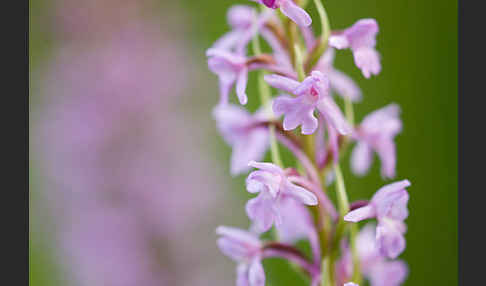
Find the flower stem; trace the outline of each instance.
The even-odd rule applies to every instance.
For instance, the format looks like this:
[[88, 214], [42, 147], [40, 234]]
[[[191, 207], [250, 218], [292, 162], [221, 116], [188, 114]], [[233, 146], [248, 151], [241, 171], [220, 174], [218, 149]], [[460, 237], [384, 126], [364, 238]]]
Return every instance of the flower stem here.
[[[264, 108], [271, 102], [271, 92], [269, 86], [265, 83], [264, 79], [265, 71], [260, 71], [258, 77], [258, 87], [259, 91], [260, 99]], [[272, 162], [276, 164], [281, 167], [283, 167], [283, 163], [280, 155], [276, 138], [275, 131], [275, 126], [271, 125], [269, 127], [270, 146]], [[253, 51], [255, 55], [259, 55], [262, 53], [258, 37], [258, 35], [255, 35], [252, 40]]]
[[328, 44], [328, 39], [331, 33], [331, 28], [329, 20], [325, 9], [323, 5], [321, 0], [314, 0], [320, 18], [321, 24], [321, 37], [319, 38], [317, 43], [313, 50], [309, 55], [306, 61], [305, 69], [308, 73], [314, 66], [318, 61], [327, 48]]
[[338, 208], [341, 215], [343, 216], [349, 212], [349, 202], [345, 188], [344, 181], [339, 163], [336, 162], [334, 165], [334, 170], [336, 178], [336, 187], [338, 203]]
[[350, 234], [351, 248], [353, 264], [353, 273], [352, 280], [360, 286], [362, 278], [361, 274], [360, 267], [360, 262], [358, 252], [357, 250], [356, 239], [358, 232], [358, 225], [356, 224], [351, 224], [350, 227]]

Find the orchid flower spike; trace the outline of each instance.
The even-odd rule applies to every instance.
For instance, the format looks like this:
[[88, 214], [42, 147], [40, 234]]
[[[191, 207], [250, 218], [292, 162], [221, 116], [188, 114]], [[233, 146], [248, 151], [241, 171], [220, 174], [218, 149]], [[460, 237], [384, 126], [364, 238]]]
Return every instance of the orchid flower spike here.
[[376, 42], [376, 38], [379, 28], [375, 19], [361, 19], [352, 26], [341, 32], [335, 33], [329, 37], [329, 45], [337, 49], [351, 48], [356, 66], [360, 69], [365, 77], [369, 78], [372, 74], [376, 75], [381, 71], [380, 56], [375, 48]]
[[399, 117], [400, 109], [398, 105], [394, 104], [390, 104], [382, 108], [373, 112], [364, 118], [363, 122], [357, 127], [353, 137], [358, 142], [352, 153], [351, 158], [351, 167], [354, 173], [358, 175], [362, 175], [366, 174], [370, 167], [373, 160], [373, 150], [377, 153], [381, 161], [381, 173], [384, 178], [392, 178], [395, 176], [396, 158], [396, 149], [394, 141], [394, 137], [402, 130], [402, 123]]
[[409, 199], [409, 195], [405, 188], [412, 184], [407, 180], [403, 180], [386, 185], [378, 190], [367, 205], [356, 209], [344, 216], [344, 220], [355, 223], [366, 219], [375, 218], [379, 221], [376, 231], [376, 235], [377, 247], [383, 255], [393, 259], [397, 257], [405, 248], [405, 241], [404, 234], [406, 231], [406, 226], [403, 221], [408, 217], [408, 213], [407, 204]]
[[282, 224], [281, 209], [282, 201], [286, 199], [293, 199], [306, 205], [317, 205], [318, 201], [315, 195], [311, 192], [290, 182], [285, 175], [284, 170], [272, 163], [266, 163], [251, 161], [249, 166], [259, 169], [250, 173], [246, 180], [246, 187], [248, 192], [253, 193], [259, 193], [258, 196], [248, 201], [246, 205], [246, 211], [249, 218], [254, 221], [261, 231], [266, 231], [275, 223], [277, 226]]
[[287, 95], [280, 96], [274, 100], [273, 107], [273, 111], [277, 116], [284, 115], [283, 126], [285, 130], [293, 130], [302, 124], [302, 134], [310, 134], [314, 133], [318, 125], [318, 121], [314, 114], [315, 107], [323, 115], [326, 120], [336, 129], [338, 133], [345, 135], [351, 132], [351, 128], [337, 105], [333, 100], [329, 94], [329, 80], [321, 71], [312, 71], [311, 75], [304, 79], [302, 83], [290, 78], [274, 74], [265, 76], [265, 80], [269, 85], [295, 95], [298, 97], [291, 97]]
[[268, 7], [268, 8], [275, 9], [279, 8], [282, 13], [289, 18], [299, 26], [311, 26], [312, 20], [308, 13], [303, 9], [293, 2], [293, 0], [255, 0], [260, 3]]
[[271, 114], [262, 108], [252, 115], [243, 108], [236, 105], [229, 104], [217, 106], [213, 111], [213, 117], [215, 118], [217, 126], [225, 141], [232, 147], [231, 164], [230, 171], [233, 176], [249, 171], [251, 167], [247, 165], [251, 161], [258, 161], [262, 159], [269, 146], [269, 133], [268, 128], [259, 124], [260, 122], [271, 119]]
[[265, 275], [262, 264], [262, 243], [254, 233], [235, 228], [223, 226], [219, 226], [216, 230], [216, 233], [221, 236], [217, 242], [218, 246], [223, 253], [238, 263], [237, 270], [237, 286], [265, 286]]

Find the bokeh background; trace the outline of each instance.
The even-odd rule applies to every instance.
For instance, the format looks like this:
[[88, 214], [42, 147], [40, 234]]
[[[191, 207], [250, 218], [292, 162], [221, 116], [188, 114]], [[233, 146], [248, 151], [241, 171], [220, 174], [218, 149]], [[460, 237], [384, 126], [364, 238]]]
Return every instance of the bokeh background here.
[[[248, 197], [244, 189], [244, 177], [230, 178], [229, 173], [230, 151], [216, 131], [210, 112], [218, 99], [217, 78], [207, 70], [204, 51], [227, 30], [226, 9], [234, 4], [253, 4], [245, 0], [170, 1], [160, 0], [30, 0], [30, 245], [30, 285], [234, 285], [234, 264], [221, 254], [216, 247], [214, 229], [220, 224], [248, 227], [243, 204]], [[325, 4], [333, 28], [345, 28], [361, 18], [374, 17], [380, 25], [377, 48], [382, 55], [383, 70], [379, 76], [365, 80], [354, 66], [350, 52], [338, 53], [335, 66], [351, 75], [363, 89], [364, 100], [354, 108], [358, 120], [371, 111], [394, 101], [402, 107], [403, 131], [397, 138], [398, 153], [397, 178], [411, 180], [407, 239], [408, 247], [402, 256], [411, 269], [405, 285], [457, 285], [457, 1], [383, 0], [325, 0]], [[350, 174], [347, 156], [344, 165], [344, 175], [351, 200], [370, 197], [383, 183], [376, 160], [369, 175], [359, 179]], [[270, 285], [295, 285], [300, 282], [298, 277], [290, 275], [281, 261], [268, 261], [267, 265]], [[256, 108], [256, 85], [250, 76], [249, 109]], [[313, 4], [307, 10], [317, 19]]]

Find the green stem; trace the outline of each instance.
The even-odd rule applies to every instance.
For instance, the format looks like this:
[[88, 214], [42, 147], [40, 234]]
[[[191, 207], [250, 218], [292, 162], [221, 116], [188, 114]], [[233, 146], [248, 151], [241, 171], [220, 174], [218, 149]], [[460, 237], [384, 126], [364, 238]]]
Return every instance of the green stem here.
[[356, 244], [356, 239], [358, 232], [358, 225], [355, 223], [350, 225], [350, 234], [351, 248], [353, 264], [353, 273], [352, 280], [359, 285], [361, 284], [362, 277], [360, 269], [360, 262]]
[[[271, 92], [269, 86], [265, 83], [264, 79], [265, 71], [259, 71], [258, 80], [258, 87], [259, 91], [260, 99], [264, 108], [270, 103], [271, 99]], [[275, 126], [271, 125], [269, 126], [270, 140], [270, 147], [272, 162], [276, 164], [281, 167], [283, 167], [283, 162], [280, 155], [279, 151], [276, 137], [275, 132]], [[258, 35], [255, 35], [252, 40], [252, 45], [254, 54], [258, 55], [262, 53], [258, 37]]]
[[303, 55], [302, 50], [298, 44], [297, 43], [293, 45], [295, 56], [296, 62], [295, 60], [295, 65], [298, 75], [298, 79], [299, 81], [303, 81], [305, 78], [305, 74], [303, 62]]
[[339, 163], [335, 163], [334, 168], [336, 179], [337, 198], [338, 200], [339, 211], [341, 215], [342, 216], [346, 215], [349, 211], [349, 202], [346, 191], [343, 177]]
[[309, 55], [306, 61], [305, 69], [308, 72], [313, 68], [327, 48], [329, 36], [331, 35], [331, 28], [327, 13], [323, 5], [321, 0], [314, 0], [320, 19], [321, 23], [321, 36], [318, 40], [318, 44]]
[[327, 257], [323, 259], [323, 260], [321, 268], [321, 286], [328, 286], [332, 285], [329, 276], [331, 272], [333, 272], [330, 268], [329, 257]]
[[346, 96], [344, 101], [345, 103], [345, 115], [348, 120], [349, 123], [353, 128], [354, 124], [354, 115], [353, 104], [351, 100], [347, 97]]

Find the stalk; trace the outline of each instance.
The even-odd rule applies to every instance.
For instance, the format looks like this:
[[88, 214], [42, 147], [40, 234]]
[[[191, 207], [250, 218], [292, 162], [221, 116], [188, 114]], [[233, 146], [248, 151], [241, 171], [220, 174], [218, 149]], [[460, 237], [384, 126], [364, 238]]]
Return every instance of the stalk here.
[[[272, 162], [281, 167], [283, 167], [283, 162], [280, 155], [276, 138], [275, 131], [275, 126], [271, 125], [269, 127], [270, 147]], [[271, 100], [271, 92], [269, 86], [265, 83], [264, 79], [265, 71], [259, 71], [258, 80], [258, 86], [260, 99], [263, 106], [267, 106]], [[255, 35], [252, 40], [253, 51], [255, 55], [259, 55], [262, 53], [258, 37], [258, 35]]]

